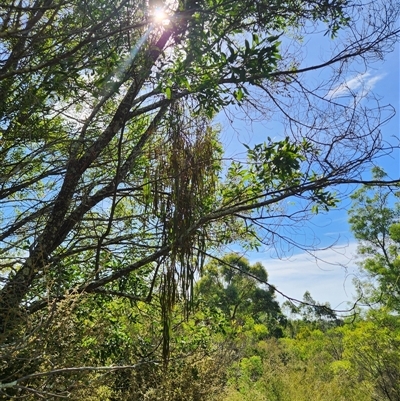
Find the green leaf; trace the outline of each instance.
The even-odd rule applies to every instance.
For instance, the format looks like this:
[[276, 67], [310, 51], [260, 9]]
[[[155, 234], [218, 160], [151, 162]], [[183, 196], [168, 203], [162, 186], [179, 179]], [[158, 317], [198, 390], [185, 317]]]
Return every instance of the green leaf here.
[[244, 93], [242, 89], [243, 88], [238, 88], [234, 93], [234, 95], [235, 99], [239, 102], [243, 99], [244, 95]]

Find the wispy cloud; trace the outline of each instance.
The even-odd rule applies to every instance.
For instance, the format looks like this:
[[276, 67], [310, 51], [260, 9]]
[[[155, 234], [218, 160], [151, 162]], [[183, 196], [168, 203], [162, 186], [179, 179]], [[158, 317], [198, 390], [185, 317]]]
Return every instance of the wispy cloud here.
[[[302, 300], [303, 293], [308, 290], [315, 299], [321, 302], [328, 301], [334, 307], [342, 307], [344, 303], [353, 301], [355, 293], [355, 289], [352, 283], [352, 279], [358, 272], [358, 268], [356, 264], [356, 257], [357, 243], [353, 242], [345, 246], [338, 246], [316, 252], [312, 255], [305, 253], [301, 253], [294, 256], [287, 260], [261, 258], [256, 256], [252, 258], [252, 262], [259, 261], [266, 267], [269, 275], [269, 282], [275, 286], [286, 295]], [[282, 301], [285, 299], [278, 297]]]
[[341, 84], [334, 88], [329, 91], [327, 95], [327, 99], [332, 99], [351, 94], [355, 95], [359, 98], [366, 96], [374, 87], [386, 74], [373, 75], [369, 72], [364, 72], [366, 73], [361, 73], [347, 80]]

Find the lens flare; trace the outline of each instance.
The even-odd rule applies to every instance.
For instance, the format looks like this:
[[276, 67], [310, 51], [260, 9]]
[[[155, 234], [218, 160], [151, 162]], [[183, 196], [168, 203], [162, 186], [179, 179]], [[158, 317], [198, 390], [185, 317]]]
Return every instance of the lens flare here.
[[157, 24], [168, 25], [170, 22], [169, 16], [168, 15], [163, 8], [159, 7], [158, 7], [153, 11], [152, 15], [154, 23]]

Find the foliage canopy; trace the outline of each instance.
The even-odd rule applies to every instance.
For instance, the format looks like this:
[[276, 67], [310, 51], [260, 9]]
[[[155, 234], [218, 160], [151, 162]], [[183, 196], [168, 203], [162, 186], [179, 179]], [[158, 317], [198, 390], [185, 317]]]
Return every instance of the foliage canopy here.
[[[361, 172], [385, 149], [379, 129], [392, 110], [378, 106], [368, 111], [359, 97], [342, 103], [334, 98], [332, 91], [345, 77], [352, 60], [373, 61], [391, 49], [398, 38], [396, 23], [399, 11], [397, 1], [360, 4], [350, 1], [265, 1], [193, 0], [159, 3], [128, 0], [113, 2], [98, 0], [56, 0], [20, 1], [7, 0], [0, 5], [0, 198], [2, 214], [0, 224], [0, 333], [6, 362], [16, 359], [0, 378], [13, 390], [39, 366], [25, 355], [37, 333], [56, 325], [54, 318], [65, 305], [74, 306], [80, 296], [101, 301], [122, 298], [131, 303], [159, 301], [162, 324], [164, 361], [171, 353], [168, 340], [173, 329], [174, 309], [180, 299], [190, 300], [193, 295], [193, 280], [208, 254], [223, 245], [242, 240], [249, 246], [273, 246], [287, 238], [284, 230], [307, 217], [311, 211], [332, 207], [338, 202], [331, 189], [341, 184], [362, 182]], [[211, 119], [222, 111], [231, 112], [239, 107], [254, 116], [280, 113], [286, 124], [284, 136], [248, 148], [246, 159], [225, 162], [218, 132]], [[301, 38], [313, 32], [318, 34], [322, 28], [335, 43], [329, 57], [311, 66], [294, 56], [302, 47]], [[315, 87], [303, 77], [316, 70], [327, 71], [327, 79]], [[156, 7], [163, 7], [168, 17], [160, 21], [155, 16]], [[297, 202], [294, 209], [288, 208], [288, 199]]]

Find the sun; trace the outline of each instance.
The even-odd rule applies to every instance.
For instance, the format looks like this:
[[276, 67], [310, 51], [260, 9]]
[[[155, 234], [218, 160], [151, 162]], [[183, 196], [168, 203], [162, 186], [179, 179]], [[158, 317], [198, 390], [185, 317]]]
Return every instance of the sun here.
[[156, 7], [152, 13], [152, 17], [154, 22], [157, 24], [168, 25], [170, 22], [169, 16], [168, 15], [162, 7]]

